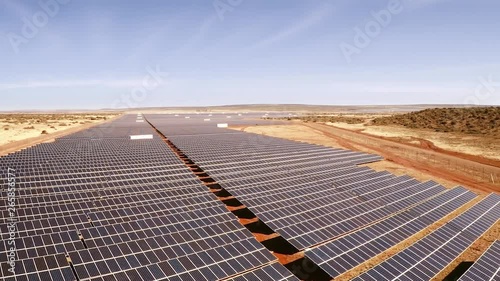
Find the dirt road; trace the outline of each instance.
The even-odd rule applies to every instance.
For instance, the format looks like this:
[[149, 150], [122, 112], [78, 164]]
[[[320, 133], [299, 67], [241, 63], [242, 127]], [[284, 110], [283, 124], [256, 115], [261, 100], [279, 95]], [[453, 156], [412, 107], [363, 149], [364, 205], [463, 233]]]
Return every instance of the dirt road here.
[[354, 145], [373, 151], [382, 156], [387, 160], [403, 166], [422, 171], [431, 175], [459, 183], [469, 188], [484, 192], [500, 192], [500, 167], [493, 161], [486, 163], [480, 163], [463, 157], [459, 154], [454, 155], [450, 153], [437, 150], [430, 146], [417, 146], [405, 144], [375, 136], [371, 136], [358, 132], [334, 127], [322, 124], [308, 123], [304, 123], [303, 125], [319, 131], [348, 148]]

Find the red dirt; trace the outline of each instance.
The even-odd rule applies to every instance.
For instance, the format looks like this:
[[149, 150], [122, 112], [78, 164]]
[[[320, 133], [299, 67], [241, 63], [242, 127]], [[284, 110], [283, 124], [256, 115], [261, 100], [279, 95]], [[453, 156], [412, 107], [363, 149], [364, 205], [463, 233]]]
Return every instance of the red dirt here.
[[257, 218], [249, 219], [245, 219], [239, 218], [240, 223], [244, 225], [250, 224], [253, 223], [257, 222], [260, 220]]
[[252, 233], [255, 238], [260, 242], [261, 242], [275, 238], [280, 236], [279, 234], [275, 233], [267, 235], [266, 234], [256, 233]]
[[226, 207], [230, 212], [242, 209], [244, 209], [247, 207], [243, 205], [242, 205], [235, 207], [226, 205]]
[[[475, 162], [476, 157], [468, 155], [465, 159], [461, 157], [460, 153], [455, 153], [451, 152], [445, 153], [433, 150], [434, 145], [427, 142], [420, 146], [397, 142], [391, 139], [387, 139], [345, 129], [333, 127], [325, 125], [315, 124], [303, 124], [306, 126], [320, 131], [327, 136], [334, 139], [343, 145], [347, 142], [375, 151], [387, 160], [398, 164], [407, 167], [422, 171], [437, 177], [457, 182], [467, 187], [475, 189], [484, 192], [500, 192], [500, 187], [489, 183], [478, 182], [477, 180], [472, 178], [466, 173], [433, 167], [428, 162], [424, 163], [404, 158], [400, 151], [414, 150], [440, 156], [449, 156], [445, 158], [453, 158], [453, 161], [461, 162], [465, 165], [472, 166], [476, 165], [478, 169], [483, 168], [485, 164]], [[366, 138], [370, 142], [360, 142], [353, 140], [347, 140], [335, 134], [334, 132], [346, 132]], [[400, 150], [399, 153], [390, 152], [396, 150]], [[496, 166], [489, 166], [496, 170]], [[355, 148], [353, 150], [360, 150]]]
[[416, 140], [420, 142], [420, 144], [409, 143], [402, 139], [371, 135], [361, 131], [358, 133], [365, 135], [390, 141], [395, 141], [395, 142], [411, 146], [425, 149], [464, 159], [491, 166], [496, 167], [500, 167], [500, 160], [497, 160], [475, 155], [466, 154], [464, 153], [451, 151], [438, 147], [432, 142], [428, 140], [423, 139], [414, 137], [410, 138], [413, 140]]
[[303, 252], [299, 252], [295, 254], [291, 255], [285, 255], [273, 252], [273, 253], [278, 259], [281, 264], [285, 265], [300, 259], [304, 257], [304, 253]]

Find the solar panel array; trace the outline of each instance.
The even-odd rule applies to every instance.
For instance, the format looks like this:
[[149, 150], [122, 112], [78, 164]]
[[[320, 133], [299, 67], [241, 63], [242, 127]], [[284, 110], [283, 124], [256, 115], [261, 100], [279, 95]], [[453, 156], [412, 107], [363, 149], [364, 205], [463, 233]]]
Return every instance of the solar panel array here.
[[289, 270], [282, 266], [278, 263], [274, 263], [267, 266], [247, 272], [233, 278], [227, 279], [233, 281], [254, 281], [259, 280], [280, 281], [287, 281], [298, 280]]
[[496, 240], [468, 270], [459, 279], [459, 281], [474, 281], [478, 280], [491, 281], [500, 280], [500, 241]]
[[175, 118], [155, 115], [151, 115], [146, 118], [159, 130], [168, 137], [171, 142], [222, 186], [253, 212], [257, 217], [299, 249], [306, 249], [325, 242], [385, 218], [395, 213], [441, 193], [447, 189], [434, 182], [422, 183], [407, 176], [398, 177], [386, 172], [379, 172], [355, 165], [380, 160], [379, 156], [339, 149], [223, 129], [206, 125], [206, 130], [213, 130], [212, 134], [187, 135], [170, 124], [178, 122]]
[[376, 266], [353, 280], [357, 281], [378, 280], [430, 280], [445, 268], [480, 237], [484, 233], [494, 225], [500, 218], [500, 195], [496, 194], [491, 194], [480, 202], [462, 214], [391, 258]]
[[[216, 280], [255, 274], [274, 280], [274, 276], [281, 276], [283, 280], [296, 280], [252, 235], [197, 178], [146, 122], [136, 122], [137, 116], [127, 115], [121, 119], [61, 138], [52, 143], [44, 143], [0, 158], [2, 197], [0, 203], [2, 214], [0, 226], [2, 242], [0, 246], [1, 280], [84, 280]], [[9, 213], [7, 209], [7, 171], [13, 171], [16, 177], [15, 244], [15, 274], [9, 271], [10, 267], [6, 262], [10, 250], [9, 239]], [[151, 134], [153, 139], [131, 140], [130, 135]]]
[[[201, 123], [196, 116], [185, 121], [172, 116], [150, 115], [146, 118], [173, 143], [184, 154], [206, 172], [222, 187], [241, 202], [261, 220], [299, 249], [306, 250], [306, 255], [334, 278], [414, 235], [474, 199], [476, 195], [462, 187], [447, 191], [444, 187], [432, 181], [422, 183], [408, 176], [397, 177], [387, 172], [379, 172], [356, 165], [381, 160], [378, 156], [240, 132]], [[486, 229], [478, 229], [474, 234], [481, 235]], [[242, 121], [234, 118], [231, 124]], [[481, 210], [477, 215], [483, 215], [485, 210]], [[385, 280], [380, 274], [377, 280]]]
[[[141, 115], [132, 115], [11, 154], [0, 159], [1, 209], [0, 280], [298, 280], [292, 273], [279, 263], [201, 182], [154, 130], [159, 130], [180, 150], [268, 225], [333, 277], [340, 275], [419, 232], [475, 198], [475, 194], [461, 187], [448, 190], [434, 181], [420, 182], [408, 176], [397, 176], [357, 165], [381, 160], [380, 156], [246, 133], [217, 127], [217, 123], [229, 122], [233, 125], [280, 124], [270, 120], [255, 120], [261, 114], [250, 114], [245, 116], [221, 114], [148, 115], [144, 123]], [[371, 269], [355, 280], [428, 280], [437, 274], [487, 230], [500, 218], [500, 196], [493, 194], [453, 220], [390, 259]], [[14, 171], [16, 179], [15, 240], [15, 276], [10, 271], [10, 265], [6, 262], [11, 251], [9, 243], [12, 210], [8, 210], [8, 171]], [[490, 250], [466, 274], [495, 276], [496, 272], [485, 263], [499, 251]]]
[[474, 199], [476, 195], [462, 187], [458, 187], [439, 195], [429, 200], [380, 222], [369, 226], [344, 237], [318, 247], [306, 252], [306, 255], [334, 278], [345, 272], [380, 254], [436, 222], [458, 208]]

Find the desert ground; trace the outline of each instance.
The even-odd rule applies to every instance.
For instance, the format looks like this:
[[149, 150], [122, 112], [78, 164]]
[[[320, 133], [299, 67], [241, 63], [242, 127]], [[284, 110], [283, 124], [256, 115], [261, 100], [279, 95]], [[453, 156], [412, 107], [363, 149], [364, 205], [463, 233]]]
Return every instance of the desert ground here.
[[383, 137], [397, 140], [400, 142], [418, 145], [423, 145], [434, 146], [441, 149], [471, 155], [500, 160], [500, 143], [495, 137], [479, 136], [474, 136], [457, 133], [436, 132], [431, 130], [419, 129], [413, 129], [397, 126], [365, 126], [365, 124], [350, 124], [342, 122], [338, 122], [334, 123], [328, 122], [327, 125], [365, 133], [370, 135]]
[[[437, 151], [431, 147], [414, 146], [397, 140], [389, 140], [361, 133], [355, 130], [340, 129], [330, 125], [295, 122], [291, 122], [291, 125], [254, 126], [235, 128], [243, 131], [261, 134], [328, 146], [355, 150], [378, 154], [384, 157], [384, 161], [368, 164], [372, 168], [376, 170], [387, 170], [398, 175], [406, 174], [423, 181], [434, 180], [447, 187], [462, 185], [471, 188], [480, 193], [495, 191], [500, 192], [500, 165], [492, 160], [479, 158], [479, 156], [461, 158], [462, 154], [455, 155]], [[493, 166], [474, 161], [476, 157], [486, 163], [492, 162]]]
[[0, 156], [38, 143], [52, 140], [56, 137], [60, 137], [64, 135], [88, 128], [89, 126], [111, 120], [119, 115], [118, 113], [90, 113], [58, 114], [14, 114], [0, 114]]

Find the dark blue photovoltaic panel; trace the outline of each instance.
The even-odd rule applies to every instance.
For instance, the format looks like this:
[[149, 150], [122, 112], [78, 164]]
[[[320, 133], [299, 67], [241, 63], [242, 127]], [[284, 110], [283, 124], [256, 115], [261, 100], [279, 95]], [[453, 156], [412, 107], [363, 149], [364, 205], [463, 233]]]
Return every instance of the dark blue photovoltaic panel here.
[[490, 195], [462, 214], [391, 258], [380, 264], [354, 279], [356, 281], [383, 280], [430, 280], [461, 254], [500, 219], [500, 195], [496, 194], [490, 194]]
[[[355, 165], [381, 160], [379, 156], [359, 152], [327, 147], [221, 128], [217, 128], [216, 123], [208, 123], [200, 121], [206, 117], [179, 115], [147, 115], [146, 119], [165, 135], [173, 145], [215, 180], [218, 185], [226, 190], [241, 202], [261, 220], [299, 249], [311, 247], [367, 225], [443, 192], [445, 188], [433, 182], [422, 183], [407, 176], [397, 177], [387, 172], [377, 172], [365, 167], [359, 167]], [[185, 133], [188, 127], [190, 133]]]
[[496, 281], [500, 280], [500, 241], [496, 240], [468, 270], [460, 277], [459, 281], [474, 281], [478, 280], [491, 281]]
[[[286, 268], [276, 262], [276, 258], [253, 237], [182, 161], [147, 122], [136, 122], [137, 115], [126, 115], [114, 121], [57, 139], [51, 143], [40, 144], [0, 158], [1, 207], [0, 280], [94, 280], [156, 280], [182, 278], [178, 280], [215, 280], [227, 278], [256, 270], [264, 270], [264, 274], [290, 273]], [[16, 177], [16, 272], [12, 274], [7, 266], [9, 214], [6, 207], [6, 187], [8, 183], [7, 171]], [[153, 139], [132, 140], [130, 135], [151, 134]], [[74, 274], [66, 257], [66, 252], [75, 270]], [[264, 267], [273, 262], [272, 270]]]
[[255, 280], [264, 281], [298, 281], [299, 279], [293, 275], [290, 271], [278, 263], [273, 263], [260, 268], [226, 280], [229, 281], [257, 281]]
[[351, 234], [325, 244], [306, 252], [306, 256], [308, 257], [334, 278], [347, 271], [380, 254], [420, 231], [426, 228], [476, 197], [476, 195], [462, 187], [458, 187], [414, 207], [373, 225], [369, 226]]

